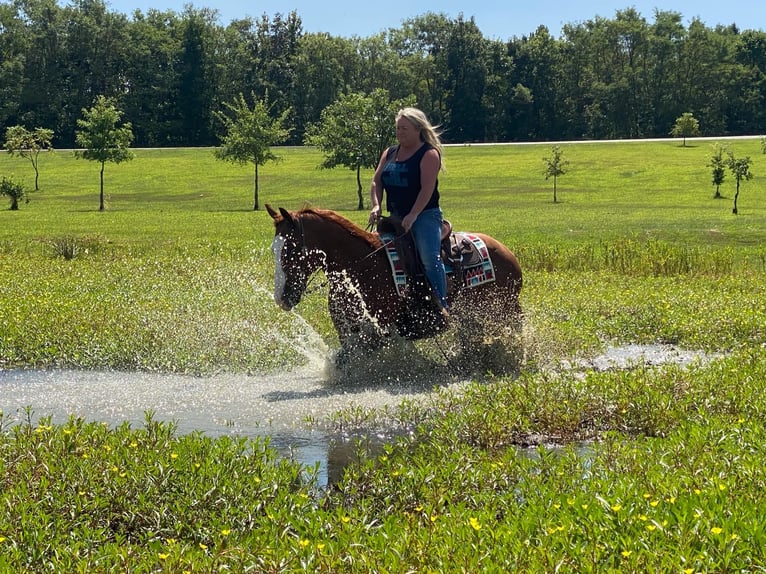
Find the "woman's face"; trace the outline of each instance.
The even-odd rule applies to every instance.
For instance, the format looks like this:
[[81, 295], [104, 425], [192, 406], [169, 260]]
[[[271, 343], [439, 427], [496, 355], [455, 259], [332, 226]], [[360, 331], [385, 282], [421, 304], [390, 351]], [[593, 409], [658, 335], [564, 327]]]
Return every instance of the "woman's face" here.
[[396, 137], [399, 144], [405, 147], [412, 146], [420, 143], [420, 132], [414, 124], [408, 119], [404, 117], [400, 117], [396, 122]]

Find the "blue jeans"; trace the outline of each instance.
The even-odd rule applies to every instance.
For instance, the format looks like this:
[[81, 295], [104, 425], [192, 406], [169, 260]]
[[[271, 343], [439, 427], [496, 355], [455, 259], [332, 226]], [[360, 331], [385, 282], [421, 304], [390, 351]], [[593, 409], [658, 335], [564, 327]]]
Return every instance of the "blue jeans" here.
[[442, 211], [438, 207], [422, 211], [417, 218], [411, 229], [414, 242], [424, 268], [424, 272], [430, 283], [441, 306], [447, 308], [446, 300], [447, 288], [445, 269], [441, 256]]

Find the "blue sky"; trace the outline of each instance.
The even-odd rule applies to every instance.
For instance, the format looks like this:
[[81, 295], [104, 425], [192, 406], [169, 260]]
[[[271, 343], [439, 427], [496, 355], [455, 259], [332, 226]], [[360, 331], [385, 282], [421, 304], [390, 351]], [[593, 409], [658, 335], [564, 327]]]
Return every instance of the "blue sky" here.
[[221, 24], [228, 24], [231, 20], [247, 16], [258, 17], [265, 13], [270, 17], [277, 13], [286, 14], [295, 9], [301, 18], [304, 32], [327, 32], [335, 36], [369, 36], [392, 27], [399, 27], [403, 20], [429, 12], [444, 13], [453, 19], [461, 13], [467, 19], [473, 16], [484, 37], [506, 40], [514, 36], [528, 35], [540, 25], [546, 25], [553, 36], [558, 37], [563, 24], [582, 22], [598, 16], [613, 19], [617, 10], [633, 7], [649, 22], [653, 22], [655, 8], [680, 12], [685, 26], [697, 16], [709, 27], [734, 23], [741, 29], [766, 30], [766, 3], [762, 0], [692, 0], [609, 1], [605, 0], [475, 0], [471, 2], [451, 0], [423, 0], [410, 3], [361, 0], [208, 0], [106, 0], [110, 10], [130, 14], [136, 9], [146, 12], [150, 8], [182, 12], [185, 4], [191, 3], [196, 8], [210, 7], [218, 10]]

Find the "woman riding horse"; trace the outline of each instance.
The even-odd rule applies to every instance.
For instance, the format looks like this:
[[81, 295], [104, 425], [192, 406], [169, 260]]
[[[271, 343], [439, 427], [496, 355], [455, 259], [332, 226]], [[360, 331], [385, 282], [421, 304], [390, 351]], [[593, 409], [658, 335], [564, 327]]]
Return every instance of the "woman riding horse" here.
[[[292, 212], [282, 208], [277, 211], [267, 204], [266, 209], [275, 222], [275, 235], [272, 245], [275, 261], [275, 300], [283, 309], [290, 310], [298, 304], [305, 293], [310, 276], [321, 268], [328, 278], [328, 308], [342, 347], [360, 336], [374, 342], [381, 337], [395, 333], [414, 339], [436, 335], [441, 327], [413, 334], [407, 332], [407, 326], [412, 324], [411, 306], [398, 290], [387, 247], [378, 235], [367, 231], [330, 210], [306, 209]], [[452, 271], [448, 281], [447, 300], [451, 310], [451, 320], [462, 336], [474, 335], [480, 337], [494, 328], [519, 330], [522, 318], [519, 296], [522, 286], [522, 272], [516, 256], [504, 245], [490, 236], [476, 233], [469, 237], [481, 246], [485, 259], [475, 271], [461, 268], [459, 277]], [[476, 280], [481, 269], [485, 270], [482, 280]]]

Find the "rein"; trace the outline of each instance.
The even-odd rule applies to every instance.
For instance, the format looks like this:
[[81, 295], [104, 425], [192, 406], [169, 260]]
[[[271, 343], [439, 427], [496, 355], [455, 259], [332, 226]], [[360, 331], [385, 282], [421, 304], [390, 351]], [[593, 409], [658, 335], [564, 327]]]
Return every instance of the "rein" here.
[[[306, 242], [306, 237], [304, 224], [302, 216], [294, 217], [295, 226], [299, 239], [300, 252], [305, 257], [309, 252]], [[406, 231], [388, 241], [383, 241], [381, 247], [375, 249], [361, 258], [357, 259], [354, 263], [359, 264], [376, 254], [404, 236], [410, 232]], [[328, 283], [327, 279], [313, 286], [311, 284], [314, 280], [315, 276], [313, 273], [307, 280], [305, 292], [307, 294], [314, 293], [325, 287]], [[368, 223], [364, 230], [371, 232], [375, 229], [374, 223]], [[316, 251], [326, 258], [326, 254], [320, 250]]]
[[[398, 240], [404, 237], [410, 231], [405, 231], [402, 233], [394, 237], [389, 241], [383, 241], [381, 240], [383, 244], [378, 248], [374, 250], [370, 253], [358, 260], [359, 263], [374, 255], [383, 249], [394, 243]], [[371, 232], [375, 230], [376, 224], [370, 221], [365, 228], [366, 231]]]
[[[309, 250], [306, 244], [305, 231], [302, 216], [294, 217], [295, 226], [300, 238], [300, 245], [301, 255], [305, 257], [309, 254]], [[316, 292], [323, 288], [328, 284], [327, 280], [313, 286], [310, 284], [314, 281], [315, 273], [308, 276], [306, 283], [306, 287], [304, 291], [305, 294], [311, 294]], [[323, 257], [327, 256], [321, 250], [317, 250]]]

